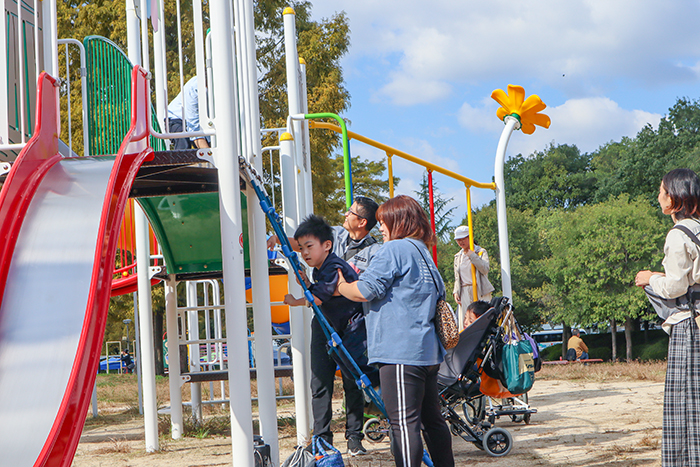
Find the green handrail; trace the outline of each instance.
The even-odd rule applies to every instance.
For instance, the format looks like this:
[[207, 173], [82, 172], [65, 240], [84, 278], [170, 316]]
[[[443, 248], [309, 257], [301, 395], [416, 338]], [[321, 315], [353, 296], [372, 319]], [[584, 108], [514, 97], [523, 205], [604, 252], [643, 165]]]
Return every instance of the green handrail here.
[[347, 127], [344, 120], [339, 115], [331, 113], [318, 113], [314, 114], [307, 114], [303, 117], [308, 120], [312, 119], [331, 118], [335, 119], [339, 124], [342, 130], [342, 139], [344, 163], [344, 175], [346, 199], [346, 209], [349, 211], [353, 202], [352, 176], [350, 151]]

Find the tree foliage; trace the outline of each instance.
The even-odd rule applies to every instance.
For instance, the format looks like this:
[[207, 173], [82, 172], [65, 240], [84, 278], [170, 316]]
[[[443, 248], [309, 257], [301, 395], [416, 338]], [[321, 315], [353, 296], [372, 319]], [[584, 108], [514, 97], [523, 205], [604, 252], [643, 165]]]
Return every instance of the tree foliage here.
[[[435, 222], [435, 231], [436, 235], [442, 242], [447, 243], [450, 241], [453, 228], [452, 222], [452, 214], [456, 209], [456, 207], [449, 208], [449, 203], [453, 202], [453, 198], [445, 198], [438, 188], [437, 184], [433, 179], [433, 203]], [[426, 172], [424, 172], [420, 185], [419, 190], [414, 192], [417, 196], [417, 200], [424, 210], [429, 219], [431, 218], [430, 201], [430, 193], [429, 180]]]
[[551, 145], [542, 152], [537, 152], [528, 158], [518, 155], [506, 161], [504, 173], [508, 206], [521, 210], [528, 209], [535, 213], [542, 209], [572, 209], [591, 201], [595, 188], [595, 180], [590, 164], [591, 160], [590, 155], [581, 153], [575, 145]]
[[[531, 210], [520, 211], [514, 208], [507, 208], [511, 278], [515, 314], [520, 324], [530, 327], [534, 327], [544, 322], [545, 318], [542, 314], [542, 306], [534, 291], [544, 282], [544, 277], [540, 269], [539, 261], [543, 258], [544, 252], [537, 223]], [[495, 205], [490, 205], [476, 210], [473, 216], [474, 242], [488, 251], [490, 266], [489, 279], [495, 288], [494, 295], [502, 295], [502, 279], [500, 249], [499, 245], [497, 215]], [[465, 216], [462, 223], [466, 225], [467, 220]]]

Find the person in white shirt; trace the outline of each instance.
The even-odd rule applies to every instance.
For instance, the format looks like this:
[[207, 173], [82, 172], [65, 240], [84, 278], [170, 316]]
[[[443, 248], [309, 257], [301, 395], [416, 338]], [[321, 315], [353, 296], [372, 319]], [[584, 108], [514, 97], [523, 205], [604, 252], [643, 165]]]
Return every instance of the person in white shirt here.
[[700, 302], [695, 285], [700, 283], [700, 248], [695, 241], [700, 233], [700, 180], [694, 171], [687, 169], [675, 169], [665, 175], [660, 186], [658, 198], [663, 214], [670, 215], [675, 225], [668, 233], [664, 247], [663, 272], [641, 271], [636, 275], [635, 282], [637, 286], [650, 288], [652, 293], [664, 299], [680, 299], [677, 306], [666, 308], [668, 315], [664, 317], [664, 328], [670, 334], [665, 385], [662, 433], [662, 466], [667, 467], [700, 465], [700, 330], [686, 299], [688, 293], [695, 308], [700, 308]]
[[[168, 120], [170, 133], [192, 132], [201, 131], [198, 92], [198, 80], [196, 75], [186, 82], [182, 90], [171, 102], [168, 107]], [[177, 150], [203, 148], [208, 148], [210, 145], [206, 137], [198, 137], [193, 139], [189, 138], [176, 138], [171, 140], [171, 149]], [[183, 125], [183, 116], [185, 120]]]
[[461, 250], [454, 256], [454, 269], [455, 279], [453, 291], [453, 296], [459, 307], [458, 313], [460, 329], [466, 328], [465, 315], [465, 309], [474, 301], [473, 286], [472, 263], [476, 270], [476, 276], [478, 300], [490, 302], [494, 288], [488, 279], [489, 265], [489, 259], [486, 250], [477, 245], [471, 250], [470, 245], [469, 230], [467, 226], [460, 226], [455, 229], [454, 237]]

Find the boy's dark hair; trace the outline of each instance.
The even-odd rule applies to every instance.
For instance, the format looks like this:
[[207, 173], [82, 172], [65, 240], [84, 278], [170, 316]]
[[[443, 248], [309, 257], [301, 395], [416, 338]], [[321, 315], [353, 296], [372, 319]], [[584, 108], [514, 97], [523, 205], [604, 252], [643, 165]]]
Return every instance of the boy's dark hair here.
[[354, 198], [354, 202], [359, 206], [358, 214], [367, 221], [367, 226], [366, 228], [368, 232], [377, 224], [376, 216], [376, 212], [379, 206], [375, 201], [370, 198], [362, 196], [358, 196]]
[[298, 241], [299, 237], [310, 236], [316, 238], [322, 243], [328, 240], [333, 244], [333, 232], [332, 228], [322, 217], [312, 214], [303, 219], [294, 234], [294, 239]]
[[491, 308], [490, 303], [480, 300], [471, 303], [466, 309], [472, 312], [478, 317], [482, 315]]

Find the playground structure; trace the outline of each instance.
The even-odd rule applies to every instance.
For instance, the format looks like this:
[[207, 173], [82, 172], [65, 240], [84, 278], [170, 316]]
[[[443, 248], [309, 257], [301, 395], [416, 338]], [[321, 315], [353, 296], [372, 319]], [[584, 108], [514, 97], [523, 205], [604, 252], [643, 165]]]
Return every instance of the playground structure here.
[[[151, 317], [151, 281], [161, 279], [165, 283], [168, 355], [179, 355], [181, 344], [190, 346], [191, 367], [198, 370], [200, 344], [220, 346], [218, 362], [204, 365], [225, 373], [230, 395], [233, 466], [253, 466], [253, 433], [247, 334], [245, 270], [250, 270], [260, 428], [263, 439], [270, 445], [273, 463], [279, 465], [271, 319], [270, 277], [264, 212], [246, 206], [247, 200], [258, 197], [250, 184], [241, 184], [238, 155], [257, 173], [263, 173], [263, 150], [260, 137], [252, 1], [213, 2], [209, 5], [210, 33], [205, 38], [200, 28], [194, 34], [200, 105], [203, 132], [168, 134], [164, 26], [153, 30], [154, 69], [150, 73], [140, 65], [150, 63], [149, 31], [144, 7], [127, 0], [128, 57], [111, 57], [109, 67], [94, 59], [104, 42], [85, 39], [84, 122], [83, 157], [74, 157], [73, 141], [60, 142], [59, 75], [55, 0], [45, 0], [31, 8], [19, 1], [0, 32], [14, 40], [0, 48], [11, 72], [0, 77], [0, 85], [13, 90], [12, 98], [0, 91], [0, 148], [7, 176], [0, 195], [0, 297], [0, 400], [6, 401], [0, 409], [3, 420], [13, 420], [0, 429], [0, 442], [5, 456], [13, 465], [71, 465], [94, 384], [110, 294], [138, 289], [138, 316]], [[312, 201], [308, 122], [329, 114], [308, 114], [305, 98], [304, 69], [296, 52], [295, 13], [289, 7], [284, 14], [290, 124], [279, 138], [284, 233], [291, 237], [301, 219], [312, 212]], [[430, 178], [435, 171], [465, 182], [471, 231], [470, 186], [496, 189], [504, 296], [511, 296], [503, 184], [503, 162], [509, 135], [524, 122], [523, 100], [514, 100], [505, 117], [506, 126], [497, 151], [495, 184], [480, 184], [386, 146], [391, 182], [391, 156], [405, 157], [426, 167]], [[298, 443], [307, 443], [310, 431], [309, 344], [310, 315], [300, 307], [289, 308]], [[136, 274], [129, 273], [129, 289], [114, 286], [114, 261], [119, 245], [118, 236], [129, 196], [140, 203], [133, 213]], [[179, 358], [169, 358], [172, 438], [183, 435], [181, 385], [196, 380], [194, 373], [181, 371]], [[150, 369], [142, 374], [146, 450], [158, 450], [155, 374]], [[154, 368], [151, 319], [139, 319], [140, 369]], [[211, 150], [167, 151], [164, 141], [175, 136], [211, 136]], [[196, 282], [187, 283], [187, 308], [177, 310], [178, 281], [205, 281], [212, 301], [197, 303]], [[344, 129], [347, 204], [352, 202], [349, 138], [364, 140]], [[199, 338], [198, 322], [223, 321], [226, 327]], [[105, 109], [87, 104], [98, 89], [115, 93], [100, 96]], [[215, 302], [219, 295], [208, 281], [222, 279], [225, 304]], [[194, 414], [201, 408], [197, 382], [191, 385]], [[202, 2], [193, 1], [194, 24], [202, 24]], [[291, 274], [286, 288], [297, 297], [302, 292]], [[158, 240], [159, 251], [150, 248], [149, 222]], [[109, 75], [122, 80], [120, 85], [95, 80]], [[16, 381], [33, 381], [33, 391], [25, 391]], [[225, 366], [222, 357], [224, 339], [229, 357]], [[151, 104], [151, 86], [155, 90], [156, 104]], [[165, 19], [161, 1], [157, 18]], [[121, 259], [123, 268], [135, 257]], [[22, 355], [22, 368], [17, 368], [17, 355]]]

